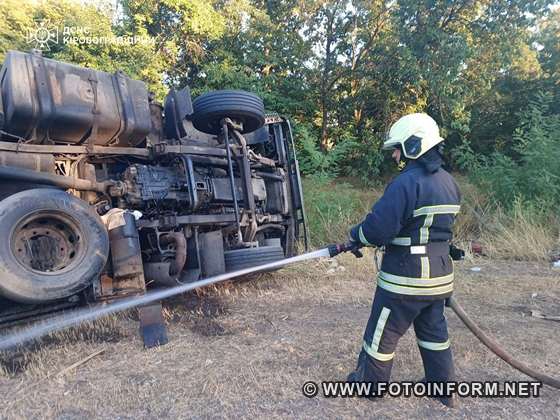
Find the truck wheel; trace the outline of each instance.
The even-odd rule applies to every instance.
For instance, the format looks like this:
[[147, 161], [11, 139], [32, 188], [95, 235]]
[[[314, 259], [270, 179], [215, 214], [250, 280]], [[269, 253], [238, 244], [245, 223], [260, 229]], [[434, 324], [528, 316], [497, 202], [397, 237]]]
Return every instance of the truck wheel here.
[[281, 246], [263, 246], [256, 248], [243, 248], [224, 252], [226, 272], [230, 272], [259, 265], [265, 264], [271, 262], [280, 260], [284, 258], [284, 252]]
[[39, 303], [68, 297], [86, 288], [102, 270], [107, 260], [109, 249], [109, 241], [106, 229], [97, 213], [83, 201], [61, 190], [43, 189], [32, 189], [19, 192], [0, 201], [0, 290], [0, 294], [15, 301], [26, 303]]
[[192, 121], [195, 128], [202, 132], [215, 135], [221, 133], [221, 120], [227, 117], [242, 123], [243, 127], [242, 133], [248, 133], [256, 130], [264, 125], [265, 119], [264, 105], [262, 99], [256, 95], [248, 92], [237, 90], [221, 90], [207, 93], [196, 98], [193, 102], [193, 112]]

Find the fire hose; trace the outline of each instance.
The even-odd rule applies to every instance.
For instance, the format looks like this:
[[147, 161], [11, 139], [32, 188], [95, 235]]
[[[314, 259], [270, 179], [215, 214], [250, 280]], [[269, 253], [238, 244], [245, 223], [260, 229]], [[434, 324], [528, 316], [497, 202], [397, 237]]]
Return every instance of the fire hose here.
[[[256, 266], [214, 276], [201, 280], [184, 284], [171, 288], [150, 292], [140, 297], [127, 298], [117, 302], [70, 311], [42, 322], [37, 323], [10, 334], [0, 336], [0, 351], [16, 347], [50, 333], [68, 328], [84, 322], [91, 321], [115, 313], [154, 302], [195, 289], [207, 286], [249, 274], [283, 267], [291, 264], [323, 257], [333, 257], [344, 252], [351, 252], [358, 258], [363, 256], [357, 243], [350, 242], [345, 244], [334, 244], [322, 249], [297, 256]], [[517, 359], [502, 348], [493, 337], [486, 334], [467, 314], [458, 302], [454, 298], [449, 298], [446, 303], [456, 314], [465, 325], [479, 340], [495, 354], [515, 369], [556, 389], [560, 389], [560, 380], [533, 369]]]
[[496, 355], [515, 369], [529, 376], [540, 381], [544, 384], [548, 385], [557, 389], [560, 389], [560, 380], [554, 378], [541, 372], [535, 370], [517, 359], [501, 347], [494, 338], [485, 333], [467, 314], [463, 308], [455, 299], [451, 297], [447, 300], [446, 305], [451, 308], [468, 329], [489, 349]]

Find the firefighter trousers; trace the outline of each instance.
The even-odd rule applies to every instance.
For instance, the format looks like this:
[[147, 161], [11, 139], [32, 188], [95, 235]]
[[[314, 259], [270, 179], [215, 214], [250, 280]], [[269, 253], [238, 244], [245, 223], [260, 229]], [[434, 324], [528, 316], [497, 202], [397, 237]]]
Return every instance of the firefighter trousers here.
[[399, 340], [413, 323], [424, 368], [426, 381], [454, 381], [454, 368], [444, 311], [445, 299], [429, 300], [415, 300], [408, 297], [402, 297], [377, 287], [371, 313], [364, 335], [362, 349], [359, 356], [357, 369], [348, 379], [352, 381], [389, 382], [396, 348]]

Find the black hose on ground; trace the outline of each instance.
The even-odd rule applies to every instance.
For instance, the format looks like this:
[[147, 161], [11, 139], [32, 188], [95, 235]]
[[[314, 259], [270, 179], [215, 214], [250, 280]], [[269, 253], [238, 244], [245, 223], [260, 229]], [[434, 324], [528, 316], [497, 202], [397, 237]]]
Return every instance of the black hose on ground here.
[[484, 332], [467, 314], [459, 303], [452, 297], [448, 299], [446, 304], [455, 312], [460, 319], [475, 336], [487, 347], [495, 354], [515, 369], [531, 377], [540, 381], [544, 384], [548, 385], [557, 389], [560, 389], [560, 380], [559, 380], [535, 370], [518, 360], [512, 355], [507, 352], [491, 337]]

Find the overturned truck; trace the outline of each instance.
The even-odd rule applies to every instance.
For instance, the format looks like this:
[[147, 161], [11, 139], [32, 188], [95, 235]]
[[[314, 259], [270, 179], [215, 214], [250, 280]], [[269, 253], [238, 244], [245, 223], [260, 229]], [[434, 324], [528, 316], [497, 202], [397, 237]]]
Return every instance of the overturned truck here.
[[189, 89], [171, 90], [161, 106], [148, 92], [145, 84], [120, 73], [110, 74], [45, 58], [35, 51], [28, 53], [9, 51], [0, 73], [0, 322], [8, 322], [87, 302], [103, 301], [144, 293], [147, 287], [166, 287], [291, 256], [301, 236], [307, 243], [301, 183], [289, 120], [265, 112], [262, 100], [252, 93], [230, 90], [209, 92], [192, 100]]

